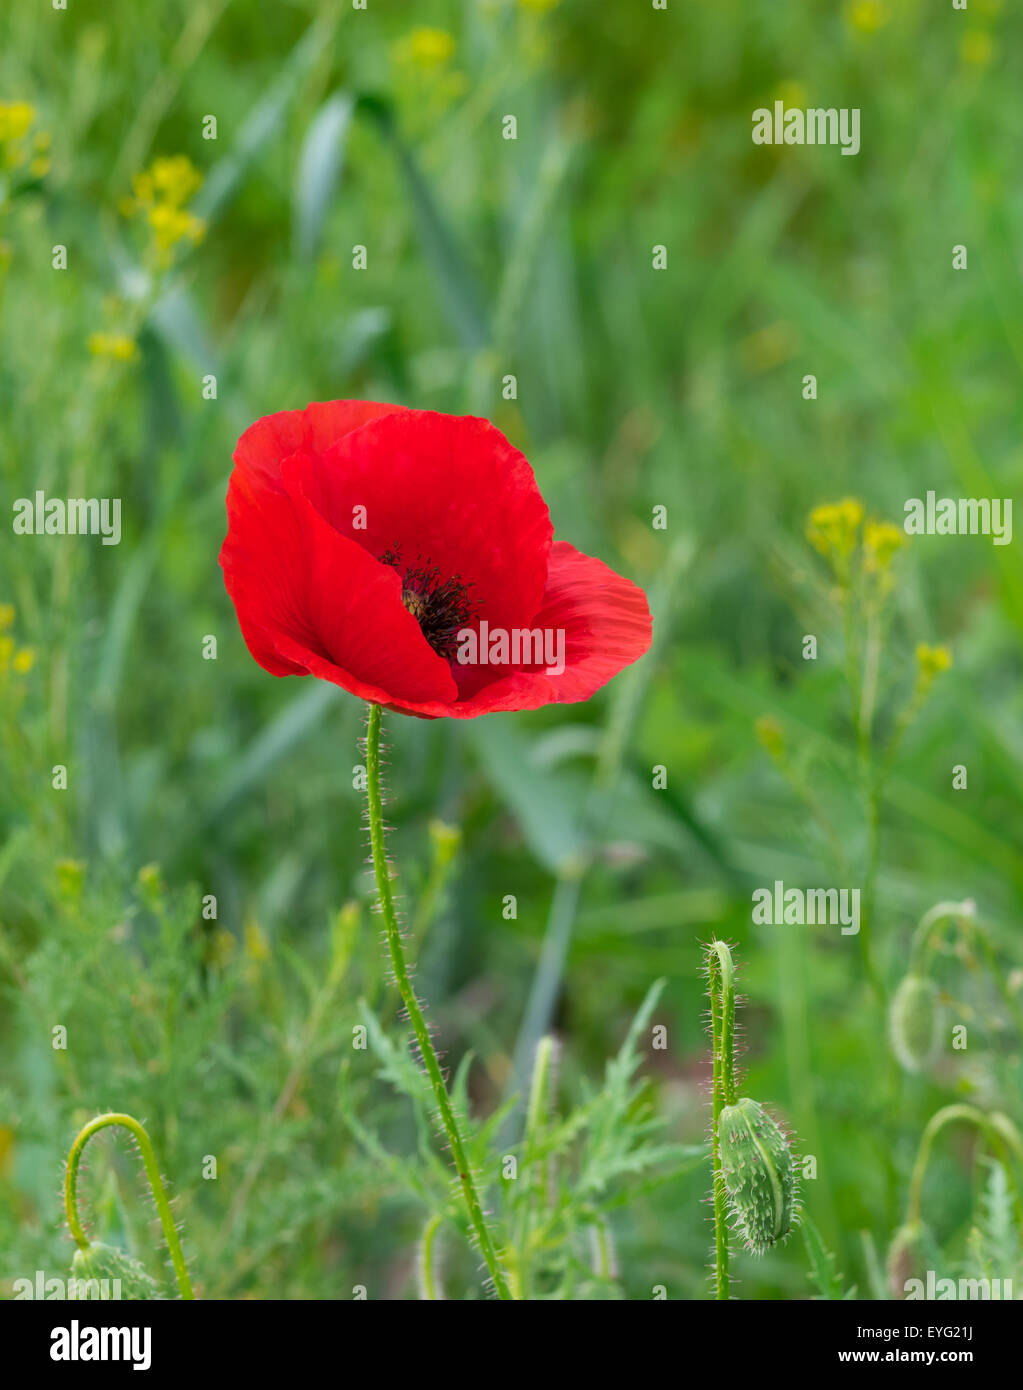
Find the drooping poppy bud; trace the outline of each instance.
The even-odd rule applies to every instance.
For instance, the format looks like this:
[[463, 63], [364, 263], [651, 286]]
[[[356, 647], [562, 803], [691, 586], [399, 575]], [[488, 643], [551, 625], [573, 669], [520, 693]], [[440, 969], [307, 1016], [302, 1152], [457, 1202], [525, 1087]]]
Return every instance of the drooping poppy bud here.
[[918, 1073], [927, 1070], [936, 1058], [941, 1042], [941, 1010], [938, 987], [934, 981], [925, 976], [910, 973], [903, 979], [891, 1001], [889, 1016], [889, 1031], [892, 1048], [899, 1063], [907, 1072]]
[[161, 1287], [152, 1279], [139, 1262], [118, 1248], [101, 1243], [93, 1243], [86, 1249], [77, 1248], [72, 1261], [72, 1276], [79, 1281], [100, 1281], [101, 1296], [103, 1291], [102, 1281], [108, 1281], [108, 1288], [115, 1288], [114, 1281], [119, 1281], [119, 1286], [109, 1297], [131, 1300], [155, 1300], [161, 1297]]
[[719, 1143], [722, 1174], [735, 1226], [751, 1253], [762, 1254], [785, 1238], [796, 1223], [798, 1211], [795, 1162], [788, 1139], [771, 1115], [755, 1100], [744, 1096], [721, 1110], [718, 1122]]

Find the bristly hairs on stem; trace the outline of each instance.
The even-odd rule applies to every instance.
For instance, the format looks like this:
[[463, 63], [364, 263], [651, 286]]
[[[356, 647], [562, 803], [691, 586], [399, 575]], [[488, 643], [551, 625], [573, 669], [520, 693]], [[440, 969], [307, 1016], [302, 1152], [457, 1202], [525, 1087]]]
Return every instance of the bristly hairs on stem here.
[[382, 710], [378, 704], [369, 704], [365, 745], [367, 773], [367, 809], [372, 857], [378, 900], [393, 972], [435, 1100], [439, 1117], [444, 1130], [468, 1214], [470, 1228], [478, 1245], [494, 1291], [501, 1300], [508, 1300], [512, 1297], [491, 1233], [486, 1222], [477, 1187], [434, 1044], [420, 1004], [412, 985], [391, 884], [392, 869], [386, 853], [381, 774], [381, 744]]
[[96, 1117], [84, 1126], [76, 1136], [69, 1151], [64, 1180], [64, 1205], [69, 1229], [80, 1251], [87, 1252], [95, 1248], [86, 1235], [81, 1223], [78, 1210], [78, 1181], [83, 1151], [89, 1140], [102, 1129], [113, 1126], [126, 1128], [137, 1143], [155, 1205], [168, 1247], [182, 1300], [193, 1300], [194, 1296], [177, 1229], [151, 1140], [143, 1125], [132, 1116], [122, 1113], [108, 1113]]
[[715, 939], [705, 949], [705, 963], [710, 1004], [710, 1029], [712, 1045], [712, 1124], [713, 1200], [715, 1237], [713, 1274], [716, 1300], [729, 1299], [729, 1254], [726, 1194], [721, 1166], [719, 1122], [722, 1109], [733, 1102], [735, 1094], [734, 1051], [735, 1002], [734, 967], [731, 951], [725, 942]]

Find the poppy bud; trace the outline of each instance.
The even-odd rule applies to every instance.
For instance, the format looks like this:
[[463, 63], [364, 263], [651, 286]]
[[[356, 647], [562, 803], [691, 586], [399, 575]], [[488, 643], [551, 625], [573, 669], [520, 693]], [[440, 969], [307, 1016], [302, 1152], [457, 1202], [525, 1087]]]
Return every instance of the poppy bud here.
[[722, 1109], [717, 1122], [722, 1175], [735, 1225], [752, 1253], [761, 1254], [786, 1237], [797, 1220], [797, 1182], [794, 1157], [787, 1138], [770, 1114], [756, 1100], [742, 1098]]
[[889, 1029], [892, 1048], [899, 1063], [907, 1072], [916, 1073], [926, 1070], [933, 1063], [940, 1047], [941, 1033], [941, 1012], [937, 986], [933, 980], [921, 975], [909, 974], [901, 982], [891, 1002], [889, 1020]]
[[154, 1300], [161, 1297], [160, 1287], [148, 1274], [140, 1263], [116, 1247], [100, 1243], [93, 1243], [86, 1249], [76, 1248], [72, 1263], [72, 1276], [79, 1281], [120, 1281], [119, 1292], [111, 1296], [131, 1300]]

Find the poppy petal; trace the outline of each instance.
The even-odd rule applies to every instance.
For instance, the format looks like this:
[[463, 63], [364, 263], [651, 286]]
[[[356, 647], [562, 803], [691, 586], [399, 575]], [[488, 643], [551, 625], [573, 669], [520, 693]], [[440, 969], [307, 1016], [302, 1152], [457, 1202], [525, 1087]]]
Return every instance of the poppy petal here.
[[312, 402], [305, 409], [279, 412], [260, 418], [241, 435], [233, 456], [235, 464], [274, 486], [279, 483], [281, 461], [300, 451], [322, 454], [347, 434], [373, 419], [405, 410], [400, 406], [374, 402], [343, 400], [328, 402]]
[[[254, 658], [273, 674], [312, 674], [340, 685], [359, 697], [383, 703], [391, 699], [453, 699], [457, 691], [447, 663], [435, 654], [401, 600], [401, 582], [394, 570], [375, 561], [362, 547], [336, 533], [294, 487], [281, 491], [262, 486], [243, 470], [234, 471], [228, 493], [229, 532], [221, 553], [226, 585], [237, 610], [244, 638]], [[291, 480], [299, 455], [281, 464], [282, 488]]]
[[456, 577], [466, 586], [477, 613], [496, 626], [513, 627], [527, 623], [543, 599], [553, 527], [529, 463], [492, 424], [483, 419], [409, 410], [377, 418], [348, 434], [320, 458], [306, 458], [300, 480], [310, 501], [340, 534], [358, 541], [377, 559], [387, 554], [400, 556], [400, 568], [436, 567], [442, 582]]
[[564, 634], [564, 670], [559, 673], [544, 667], [514, 670], [484, 685], [456, 703], [443, 705], [435, 702], [397, 703], [393, 707], [428, 717], [469, 718], [488, 713], [539, 708], [550, 703], [570, 703], [585, 700], [650, 648], [652, 621], [644, 592], [594, 557], [587, 556], [565, 542], [556, 542], [551, 549], [547, 588], [542, 605], [528, 627]]

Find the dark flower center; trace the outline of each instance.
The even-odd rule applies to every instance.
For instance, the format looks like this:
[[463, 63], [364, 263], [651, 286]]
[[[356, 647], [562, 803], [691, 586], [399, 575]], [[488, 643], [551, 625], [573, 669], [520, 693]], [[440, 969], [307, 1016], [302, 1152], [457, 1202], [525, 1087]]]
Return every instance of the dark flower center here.
[[402, 575], [402, 603], [418, 623], [425, 638], [436, 653], [449, 661], [453, 659], [457, 649], [459, 632], [471, 622], [479, 605], [468, 593], [472, 585], [462, 582], [458, 574], [443, 581], [439, 569], [418, 557], [415, 567], [404, 567], [401, 560], [400, 545], [387, 550], [379, 558], [382, 563], [389, 565]]

